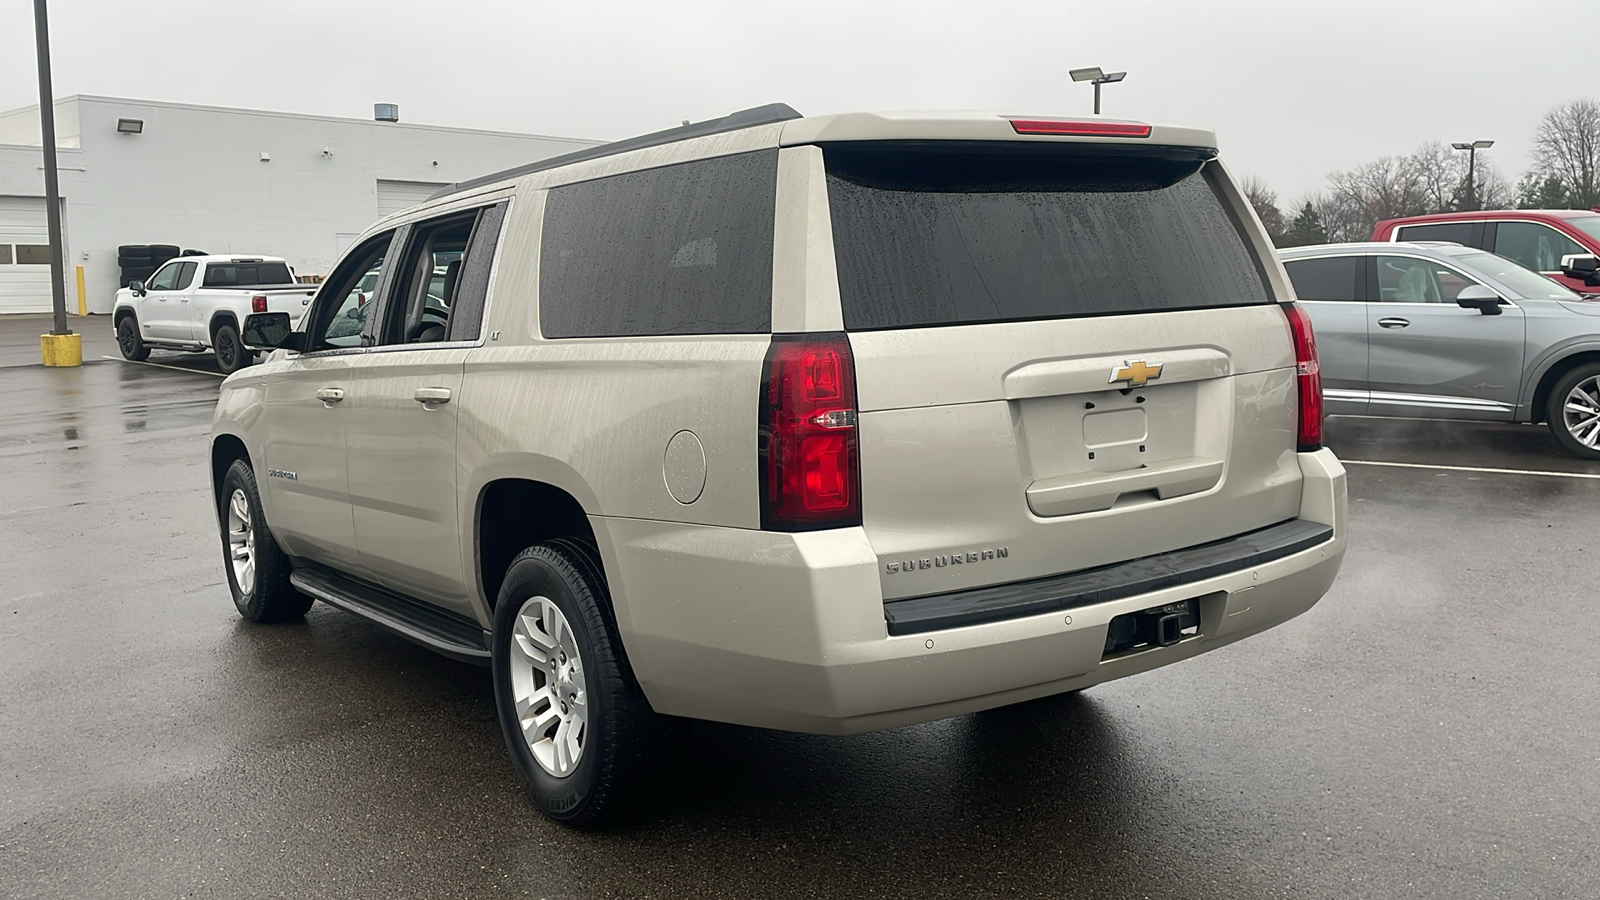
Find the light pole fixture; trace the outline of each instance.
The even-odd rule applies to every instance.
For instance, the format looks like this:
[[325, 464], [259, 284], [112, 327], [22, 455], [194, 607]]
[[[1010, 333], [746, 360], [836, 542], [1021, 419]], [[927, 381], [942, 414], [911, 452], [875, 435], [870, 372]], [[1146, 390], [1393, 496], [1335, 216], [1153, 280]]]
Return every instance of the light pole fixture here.
[[1090, 81], [1094, 87], [1094, 114], [1100, 114], [1100, 85], [1119, 82], [1126, 78], [1127, 72], [1120, 72], [1106, 73], [1099, 67], [1091, 67], [1070, 70], [1069, 74], [1074, 82]]
[[1469, 168], [1467, 176], [1467, 188], [1468, 204], [1466, 208], [1470, 210], [1475, 210], [1479, 208], [1477, 200], [1475, 185], [1475, 154], [1477, 149], [1487, 149], [1493, 146], [1493, 140], [1479, 140], [1471, 142], [1460, 142], [1452, 143], [1453, 149], [1469, 151]]
[[34, 11], [42, 151], [44, 167], [47, 221], [50, 250], [53, 323], [50, 335], [41, 336], [42, 362], [47, 366], [81, 366], [81, 337], [72, 334], [66, 323], [64, 258], [53, 99], [46, 0], [34, 0]]

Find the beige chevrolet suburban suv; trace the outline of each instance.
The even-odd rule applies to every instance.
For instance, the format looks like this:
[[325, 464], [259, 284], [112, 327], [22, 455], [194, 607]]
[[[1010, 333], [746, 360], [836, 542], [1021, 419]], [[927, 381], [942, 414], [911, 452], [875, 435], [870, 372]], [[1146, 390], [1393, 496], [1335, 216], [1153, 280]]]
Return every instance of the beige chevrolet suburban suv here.
[[1346, 545], [1346, 476], [1322, 441], [1315, 342], [1260, 225], [1217, 158], [1212, 133], [1185, 128], [984, 114], [851, 114], [806, 118], [781, 104], [583, 151], [455, 186], [374, 226], [338, 263], [295, 332], [281, 313], [249, 317], [244, 342], [272, 355], [224, 382], [212, 432], [211, 468], [230, 587], [240, 613], [256, 622], [298, 617], [318, 598], [458, 659], [488, 664], [511, 758], [534, 803], [555, 820], [598, 823], [623, 799], [660, 714], [807, 732], [850, 733], [917, 723], [1083, 688], [1185, 659], [1262, 631], [1308, 610], [1332, 584]]

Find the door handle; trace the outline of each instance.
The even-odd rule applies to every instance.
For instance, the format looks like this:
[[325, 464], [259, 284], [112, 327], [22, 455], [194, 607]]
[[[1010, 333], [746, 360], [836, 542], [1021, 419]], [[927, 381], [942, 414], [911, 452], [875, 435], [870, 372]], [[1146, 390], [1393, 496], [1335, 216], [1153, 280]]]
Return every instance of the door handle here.
[[1378, 324], [1384, 328], [1405, 328], [1410, 324], [1409, 320], [1397, 317], [1386, 317], [1378, 320]]
[[417, 388], [414, 394], [414, 399], [430, 408], [434, 405], [450, 402], [452, 392], [447, 388], [425, 388]]
[[344, 397], [344, 390], [337, 388], [323, 388], [316, 391], [315, 395], [317, 399], [323, 402], [325, 407], [331, 408], [333, 404], [341, 401]]

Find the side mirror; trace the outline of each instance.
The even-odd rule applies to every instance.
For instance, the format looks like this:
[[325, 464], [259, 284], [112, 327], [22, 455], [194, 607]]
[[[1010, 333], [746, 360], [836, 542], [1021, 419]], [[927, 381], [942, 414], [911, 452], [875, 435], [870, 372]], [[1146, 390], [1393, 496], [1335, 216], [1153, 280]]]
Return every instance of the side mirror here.
[[1572, 254], [1563, 256], [1561, 260], [1560, 270], [1568, 277], [1583, 280], [1587, 286], [1600, 285], [1600, 258], [1593, 254]]
[[256, 351], [280, 349], [304, 350], [305, 333], [291, 331], [291, 322], [288, 314], [281, 312], [270, 312], [247, 316], [244, 322], [241, 335], [241, 341], [249, 350]]
[[1462, 308], [1476, 309], [1484, 315], [1501, 315], [1500, 307], [1501, 299], [1492, 289], [1482, 285], [1470, 285], [1462, 290], [1457, 296], [1456, 301]]
[[141, 297], [146, 294], [146, 290], [145, 283], [140, 280], [135, 280], [129, 283], [129, 288], [134, 296]]

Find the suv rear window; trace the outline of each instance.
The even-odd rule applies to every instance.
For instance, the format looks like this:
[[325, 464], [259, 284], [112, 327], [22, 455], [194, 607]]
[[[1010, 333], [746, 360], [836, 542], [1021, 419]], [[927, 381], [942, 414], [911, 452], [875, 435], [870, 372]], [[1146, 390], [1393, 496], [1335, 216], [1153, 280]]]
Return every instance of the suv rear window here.
[[760, 333], [770, 330], [777, 150], [766, 150], [612, 176], [551, 189], [547, 198], [540, 264], [540, 330], [544, 337], [580, 337]]
[[1204, 169], [1210, 150], [1075, 144], [881, 143], [824, 145], [834, 242], [846, 328], [865, 330], [1123, 314], [1272, 303], [1263, 270]]

